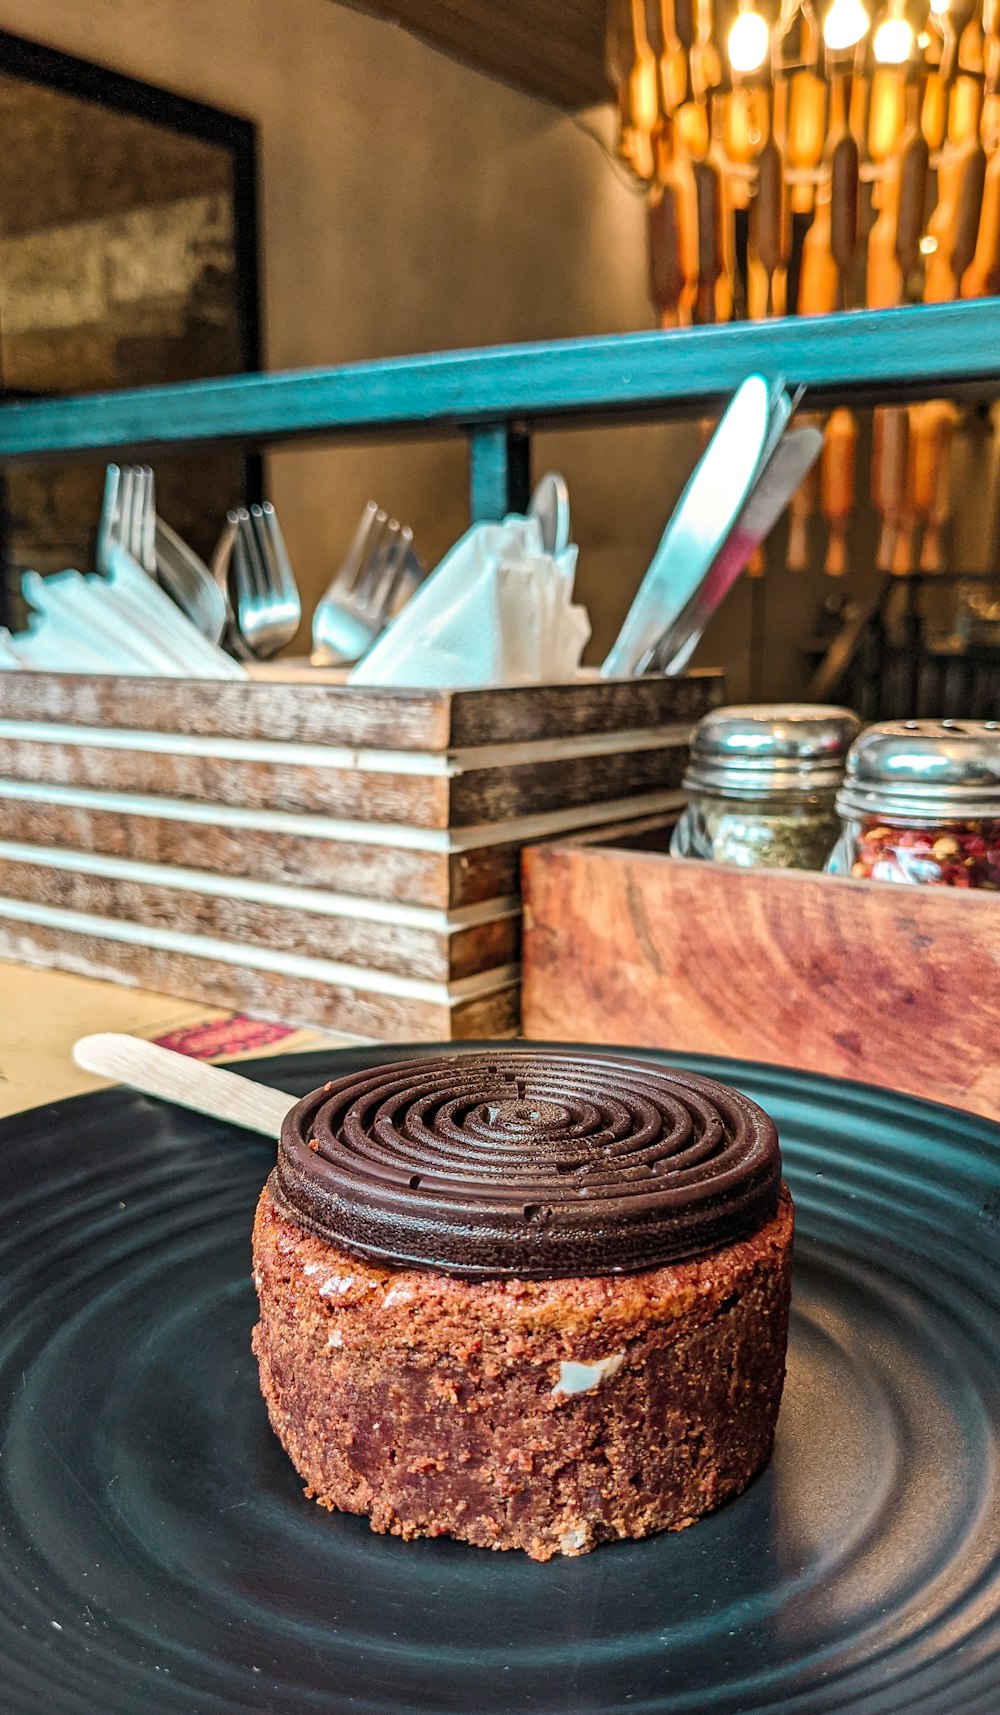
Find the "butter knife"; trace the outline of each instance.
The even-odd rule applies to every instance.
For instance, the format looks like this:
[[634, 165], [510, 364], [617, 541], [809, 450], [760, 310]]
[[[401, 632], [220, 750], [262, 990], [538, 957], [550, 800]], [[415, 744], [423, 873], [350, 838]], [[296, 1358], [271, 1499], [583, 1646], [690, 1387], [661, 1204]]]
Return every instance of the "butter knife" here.
[[637, 670], [676, 675], [684, 670], [708, 622], [749, 561], [756, 547], [768, 536], [821, 451], [823, 440], [822, 432], [812, 425], [789, 433], [776, 447], [763, 469], [722, 548], [706, 576], [692, 594], [688, 602], [643, 661]]
[[763, 377], [755, 374], [741, 384], [719, 422], [710, 443], [694, 471], [664, 531], [658, 547], [616, 639], [600, 670], [603, 677], [633, 674], [686, 609], [715, 562], [744, 505], [768, 449], [784, 429], [790, 407], [780, 383], [770, 387]]

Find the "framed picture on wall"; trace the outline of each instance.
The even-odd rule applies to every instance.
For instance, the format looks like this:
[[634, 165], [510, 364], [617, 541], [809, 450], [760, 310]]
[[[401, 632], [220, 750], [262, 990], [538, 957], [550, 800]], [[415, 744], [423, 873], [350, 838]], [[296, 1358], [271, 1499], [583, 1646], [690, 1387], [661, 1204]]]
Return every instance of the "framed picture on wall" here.
[[[0, 362], [0, 402], [168, 383], [260, 368], [256, 135], [250, 121], [0, 31]], [[23, 620], [20, 584], [22, 570], [92, 569], [103, 480], [101, 463], [65, 463], [5, 471], [0, 492], [0, 623]], [[203, 556], [210, 554], [229, 507], [260, 494], [260, 463], [234, 450], [157, 459], [157, 505], [162, 516]]]

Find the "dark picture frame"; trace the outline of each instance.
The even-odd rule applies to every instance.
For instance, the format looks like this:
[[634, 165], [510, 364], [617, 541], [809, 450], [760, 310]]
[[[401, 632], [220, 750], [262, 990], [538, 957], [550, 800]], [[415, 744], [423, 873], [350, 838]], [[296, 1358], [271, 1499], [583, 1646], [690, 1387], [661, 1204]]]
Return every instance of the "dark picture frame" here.
[[[233, 200], [234, 307], [241, 371], [259, 372], [262, 359], [262, 322], [259, 257], [259, 156], [257, 127], [252, 120], [92, 62], [0, 29], [0, 72], [173, 130], [180, 135], [225, 149], [231, 160]], [[0, 476], [0, 624], [9, 623], [12, 614], [5, 486]], [[263, 488], [261, 456], [250, 452], [245, 459], [245, 490], [248, 500], [260, 499]], [[0, 405], [40, 396], [5, 386], [0, 376]]]

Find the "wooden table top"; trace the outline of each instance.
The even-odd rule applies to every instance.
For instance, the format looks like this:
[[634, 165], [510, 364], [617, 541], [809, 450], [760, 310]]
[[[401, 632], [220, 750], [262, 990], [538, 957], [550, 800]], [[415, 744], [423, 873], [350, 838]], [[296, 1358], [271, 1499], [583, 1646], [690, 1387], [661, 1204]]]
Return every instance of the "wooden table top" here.
[[199, 1058], [233, 1059], [287, 1051], [343, 1045], [345, 1038], [315, 1030], [263, 1026], [220, 1009], [85, 977], [0, 962], [0, 1118], [71, 1095], [103, 1087], [108, 1082], [81, 1071], [72, 1060], [72, 1046], [78, 1037], [96, 1031], [121, 1031], [154, 1040], [170, 1039], [169, 1046], [182, 1044]]

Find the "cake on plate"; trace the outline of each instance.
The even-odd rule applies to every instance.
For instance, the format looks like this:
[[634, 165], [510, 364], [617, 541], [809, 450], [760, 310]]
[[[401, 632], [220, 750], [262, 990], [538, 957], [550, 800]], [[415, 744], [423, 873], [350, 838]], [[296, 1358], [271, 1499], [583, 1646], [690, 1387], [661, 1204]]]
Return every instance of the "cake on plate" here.
[[773, 1123], [755, 1103], [716, 1082], [633, 1058], [500, 1048], [377, 1065], [328, 1084], [297, 1103], [284, 1121], [277, 1164], [258, 1202], [253, 1244], [260, 1317], [253, 1339], [270, 1422], [311, 1496], [324, 1507], [368, 1515], [373, 1529], [409, 1537], [449, 1535], [491, 1549], [521, 1548], [535, 1559], [586, 1552], [602, 1542], [682, 1527], [741, 1491], [770, 1458], [783, 1383], [789, 1306], [793, 1215]]

